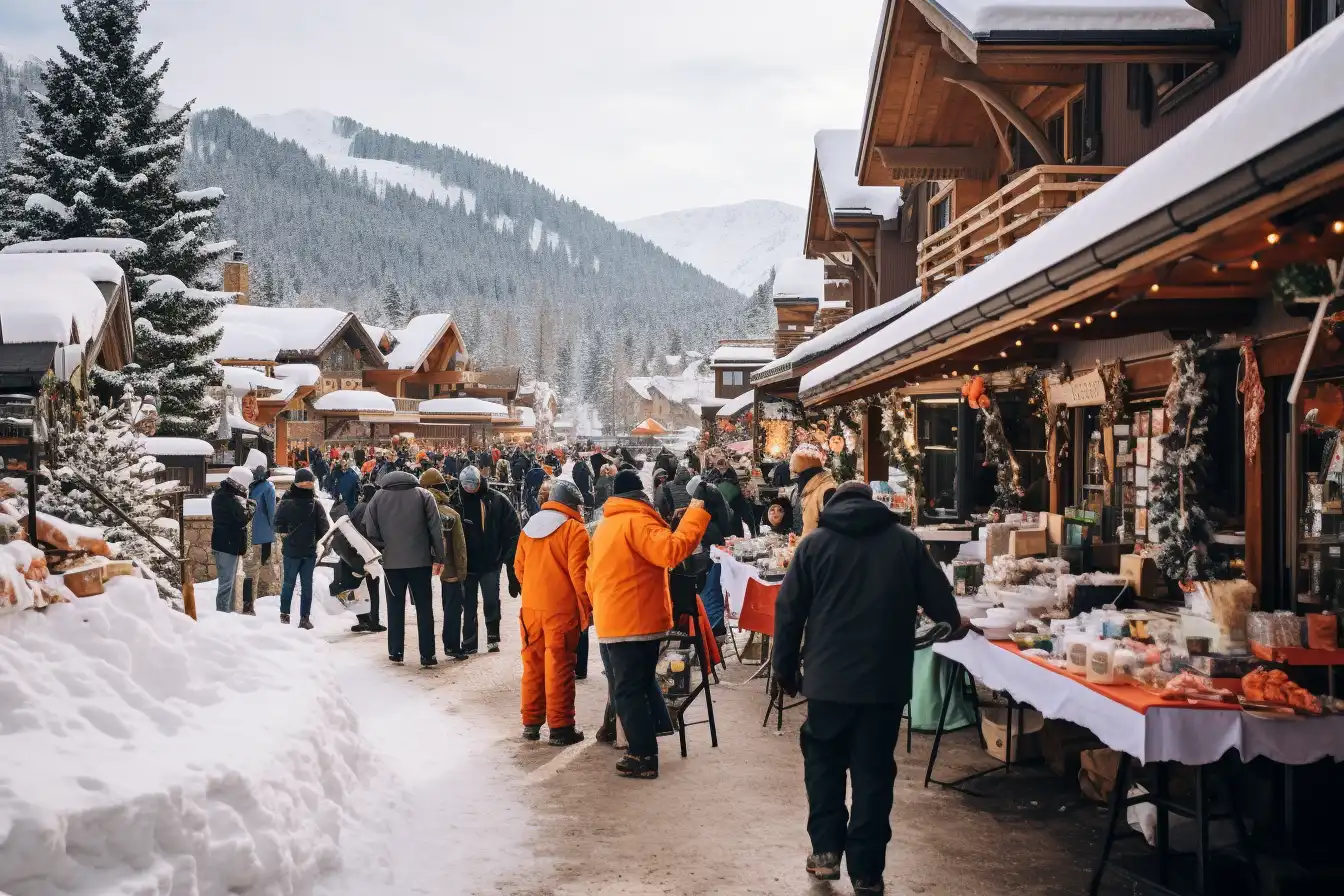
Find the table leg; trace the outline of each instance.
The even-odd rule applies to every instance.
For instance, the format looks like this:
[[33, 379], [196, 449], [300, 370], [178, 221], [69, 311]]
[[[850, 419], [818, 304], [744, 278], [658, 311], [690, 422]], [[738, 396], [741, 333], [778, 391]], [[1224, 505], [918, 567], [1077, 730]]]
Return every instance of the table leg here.
[[1005, 770], [1010, 771], [1012, 766], [1012, 748], [1013, 718], [1016, 702], [1011, 694], [1007, 694], [1008, 704], [1006, 736], [1005, 749]]
[[1159, 884], [1167, 884], [1169, 873], [1169, 854], [1170, 840], [1168, 802], [1170, 797], [1169, 786], [1169, 771], [1167, 763], [1160, 762], [1156, 764], [1156, 800], [1155, 807], [1157, 811], [1156, 828], [1156, 836], [1158, 855]]
[[1208, 765], [1199, 765], [1196, 771], [1195, 782], [1195, 806], [1197, 829], [1196, 875], [1195, 892], [1200, 896], [1206, 892], [1206, 879], [1208, 855], [1209, 822], [1206, 790]]
[[942, 697], [942, 705], [929, 760], [924, 785], [926, 789], [930, 782], [944, 731], [946, 717], [951, 701], [951, 688], [945, 690], [940, 686], [940, 693]]
[[1096, 867], [1089, 890], [1089, 896], [1097, 896], [1116, 835], [1116, 826], [1126, 805], [1128, 788], [1127, 781], [1129, 772], [1130, 758], [1122, 754], [1118, 768], [1112, 796], [1108, 824], [1100, 858]]

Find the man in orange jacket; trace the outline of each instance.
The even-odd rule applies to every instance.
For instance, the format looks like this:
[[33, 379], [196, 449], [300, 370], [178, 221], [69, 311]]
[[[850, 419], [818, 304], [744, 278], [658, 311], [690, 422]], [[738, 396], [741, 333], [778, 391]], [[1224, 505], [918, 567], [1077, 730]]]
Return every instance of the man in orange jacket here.
[[529, 520], [518, 541], [514, 567], [521, 589], [520, 623], [523, 648], [522, 705], [523, 738], [538, 741], [543, 720], [549, 727], [549, 744], [562, 747], [584, 740], [584, 734], [575, 727], [575, 661], [579, 639], [585, 635], [592, 611], [586, 584], [590, 540], [582, 518], [583, 498], [574, 483], [559, 479], [552, 486], [550, 498]]
[[604, 516], [593, 537], [588, 576], [598, 638], [610, 663], [616, 709], [628, 741], [628, 753], [617, 764], [617, 773], [624, 777], [657, 778], [658, 758], [650, 684], [655, 674], [659, 644], [673, 624], [668, 572], [696, 551], [711, 517], [704, 508], [703, 491], [698, 490], [674, 533], [652, 506], [637, 473], [628, 469], [616, 475], [612, 495], [603, 506]]

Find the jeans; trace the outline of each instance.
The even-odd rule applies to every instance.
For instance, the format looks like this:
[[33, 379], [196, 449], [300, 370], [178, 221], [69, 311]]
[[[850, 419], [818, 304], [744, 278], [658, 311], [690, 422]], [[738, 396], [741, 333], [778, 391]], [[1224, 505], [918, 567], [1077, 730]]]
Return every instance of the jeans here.
[[441, 598], [443, 613], [442, 641], [445, 654], [449, 656], [462, 652], [462, 635], [463, 607], [465, 591], [463, 582], [441, 581]]
[[[809, 804], [808, 830], [814, 853], [834, 852], [845, 854], [850, 877], [862, 881], [881, 881], [885, 867], [886, 849], [891, 837], [890, 818], [896, 774], [894, 752], [898, 739], [903, 706], [899, 704], [853, 704], [813, 700], [808, 703], [808, 716], [800, 732], [806, 790]], [[847, 812], [845, 801], [847, 772], [851, 791], [852, 812]]]
[[283, 556], [283, 579], [280, 597], [280, 612], [288, 616], [290, 612], [295, 584], [297, 578], [301, 585], [300, 615], [304, 618], [310, 616], [313, 596], [313, 576], [316, 564], [316, 556], [296, 557]]
[[233, 604], [236, 578], [240, 559], [240, 555], [236, 555], [215, 551], [214, 558], [218, 573], [218, 582], [216, 594], [216, 611], [226, 613], [233, 612]]
[[404, 653], [406, 596], [408, 589], [416, 611], [418, 644], [422, 661], [436, 656], [431, 582], [432, 567], [424, 567], [385, 570], [388, 628], [388, 645], [389, 655], [400, 659]]
[[468, 574], [464, 584], [464, 615], [462, 631], [462, 650], [470, 653], [478, 651], [478, 631], [477, 608], [478, 591], [481, 595], [486, 625], [487, 643], [495, 644], [500, 642], [500, 621], [501, 617], [500, 580], [502, 567], [497, 567], [479, 574]]
[[618, 642], [605, 645], [611, 665], [616, 711], [627, 738], [629, 755], [655, 758], [658, 754], [655, 723], [656, 705], [666, 706], [660, 691], [653, 697], [656, 690], [655, 673], [660, 644], [658, 640]]

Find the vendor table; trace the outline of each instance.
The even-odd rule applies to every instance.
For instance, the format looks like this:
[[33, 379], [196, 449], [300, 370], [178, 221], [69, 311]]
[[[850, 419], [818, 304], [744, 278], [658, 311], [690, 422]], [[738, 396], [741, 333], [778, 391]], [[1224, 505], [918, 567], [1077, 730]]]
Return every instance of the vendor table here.
[[[1235, 748], [1244, 763], [1259, 755], [1287, 766], [1306, 764], [1326, 758], [1344, 760], [1344, 716], [1331, 715], [1313, 719], [1268, 719], [1246, 714], [1238, 706], [1168, 702], [1132, 685], [1096, 685], [1033, 657], [1024, 656], [1012, 643], [992, 642], [973, 632], [962, 640], [935, 645], [934, 651], [956, 663], [991, 689], [1010, 695], [1009, 744], [1013, 703], [1027, 703], [1049, 718], [1065, 720], [1089, 729], [1107, 746], [1144, 764], [1157, 764], [1157, 787], [1152, 795], [1128, 796], [1129, 760], [1122, 758], [1116, 780], [1107, 835], [1090, 892], [1097, 894], [1125, 808], [1151, 802], [1158, 811], [1156, 876], [1115, 865], [1115, 870], [1167, 893], [1181, 892], [1170, 888], [1169, 813], [1189, 816], [1198, 824], [1194, 893], [1206, 893], [1208, 865], [1208, 827], [1211, 820], [1205, 793], [1207, 768]], [[1168, 790], [1168, 762], [1197, 766], [1194, 807], [1187, 807], [1172, 802]], [[1232, 817], [1244, 850], [1249, 854], [1249, 846], [1233, 790]], [[939, 731], [930, 760], [929, 777], [936, 759]]]
[[721, 575], [720, 584], [732, 618], [740, 616], [745, 598], [748, 579], [753, 579], [771, 588], [778, 588], [779, 580], [771, 581], [763, 577], [758, 569], [752, 564], [735, 559], [730, 552], [715, 546], [710, 548], [710, 558], [721, 566]]

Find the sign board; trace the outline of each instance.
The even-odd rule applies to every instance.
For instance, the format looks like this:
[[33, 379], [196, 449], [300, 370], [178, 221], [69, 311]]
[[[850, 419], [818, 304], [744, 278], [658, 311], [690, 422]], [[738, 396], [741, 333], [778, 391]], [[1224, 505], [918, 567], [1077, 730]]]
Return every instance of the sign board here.
[[1055, 405], [1064, 405], [1072, 407], [1100, 406], [1105, 403], [1105, 386], [1100, 374], [1096, 370], [1077, 376], [1064, 383], [1053, 377], [1048, 380], [1049, 396], [1050, 402]]
[[256, 393], [253, 391], [245, 395], [241, 401], [242, 414], [245, 421], [252, 424], [257, 424], [259, 416], [259, 405]]

